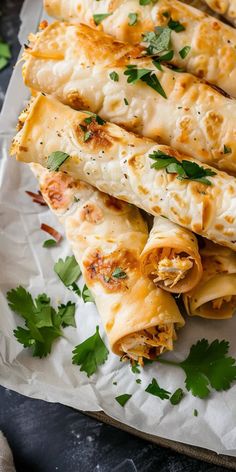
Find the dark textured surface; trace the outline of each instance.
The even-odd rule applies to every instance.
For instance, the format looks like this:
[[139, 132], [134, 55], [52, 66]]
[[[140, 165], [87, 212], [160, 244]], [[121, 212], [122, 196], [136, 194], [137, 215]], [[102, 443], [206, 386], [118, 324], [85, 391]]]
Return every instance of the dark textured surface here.
[[[13, 451], [17, 472], [94, 472], [116, 472], [170, 472], [226, 472], [226, 469], [208, 464], [174, 453], [169, 450], [151, 444], [112, 427], [98, 422], [70, 408], [57, 404], [52, 404], [27, 398], [0, 387], [0, 427], [6, 435]], [[13, 56], [10, 65], [4, 70], [0, 72], [0, 107], [19, 49], [17, 38], [17, 33], [19, 26], [19, 13], [22, 2], [21, 0], [0, 0], [0, 8], [2, 12], [0, 19], [0, 35], [11, 44]]]

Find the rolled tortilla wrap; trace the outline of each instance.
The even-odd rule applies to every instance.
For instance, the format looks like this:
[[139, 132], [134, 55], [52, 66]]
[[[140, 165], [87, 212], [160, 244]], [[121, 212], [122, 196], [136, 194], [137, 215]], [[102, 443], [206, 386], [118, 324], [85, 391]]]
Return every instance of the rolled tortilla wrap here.
[[203, 270], [203, 276], [199, 284], [192, 290], [183, 296], [184, 303], [188, 314], [191, 316], [199, 316], [205, 318], [220, 319], [231, 318], [236, 309], [236, 254], [229, 249], [215, 244], [209, 241], [205, 241], [205, 247], [200, 251], [202, 260]]
[[147, 225], [137, 208], [100, 192], [84, 182], [74, 180], [68, 175], [61, 172], [53, 173], [36, 164], [32, 164], [32, 169], [39, 182], [42, 194], [51, 209], [56, 215], [65, 228], [67, 239], [81, 268], [84, 279], [93, 295], [113, 352], [123, 357], [138, 361], [141, 365], [144, 358], [154, 358], [165, 350], [173, 350], [173, 342], [176, 337], [175, 328], [184, 325], [184, 321], [174, 300], [170, 295], [155, 286], [148, 278], [142, 275], [139, 256], [147, 239], [148, 234]]
[[236, 26], [236, 1], [234, 0], [205, 0], [205, 1], [210, 8], [215, 12], [221, 15], [227, 19], [232, 25]]
[[[37, 35], [30, 47], [25, 52], [26, 61], [23, 67], [23, 73], [26, 85], [34, 89], [53, 95], [62, 102], [78, 109], [92, 110], [103, 118], [164, 144], [169, 145], [204, 162], [225, 170], [236, 172], [236, 101], [228, 98], [190, 74], [175, 72], [163, 66], [163, 71], [157, 70], [150, 58], [137, 58], [142, 52], [141, 48], [117, 41], [101, 32], [84, 25], [72, 25], [56, 22]], [[139, 70], [152, 71], [142, 79], [148, 80], [149, 84], [140, 79], [133, 83], [127, 83], [132, 77], [125, 75], [135, 73], [127, 66], [136, 66]], [[118, 81], [112, 80], [111, 75], [115, 71], [118, 75]]]
[[[115, 125], [107, 122], [102, 124], [100, 120], [86, 113], [76, 111], [62, 104], [55, 99], [40, 95], [30, 106], [20, 119], [20, 130], [13, 141], [11, 152], [19, 161], [40, 163], [43, 167], [48, 167], [48, 156], [55, 151], [63, 151], [68, 157], [59, 169], [68, 173], [75, 179], [80, 179], [117, 198], [131, 203], [155, 216], [163, 215], [175, 223], [218, 243], [236, 250], [236, 179], [218, 170], [214, 175], [207, 178], [209, 185], [195, 180], [183, 179], [176, 173], [168, 173], [166, 168], [156, 169], [152, 167], [156, 165], [156, 156], [162, 155], [161, 166], [171, 155], [181, 169], [183, 165], [194, 166], [193, 171], [201, 169], [195, 161], [166, 146], [156, 144], [150, 140], [138, 137]], [[208, 173], [214, 171], [208, 166], [204, 166]], [[89, 123], [84, 121], [90, 116]]]
[[[221, 88], [236, 98], [236, 33], [235, 29], [197, 9], [176, 0], [159, 0], [155, 3], [151, 2], [147, 5], [140, 5], [139, 0], [115, 0], [105, 0], [97, 2], [93, 0], [45, 0], [45, 9], [53, 17], [76, 23], [85, 23], [96, 28], [94, 15], [109, 13], [98, 26], [98, 30], [102, 28], [104, 32], [113, 36], [120, 41], [125, 41], [135, 44], [142, 42], [144, 33], [152, 31], [158, 26], [168, 28], [168, 24], [171, 19], [180, 23], [184, 29], [179, 32], [172, 30], [171, 35], [171, 44], [168, 48], [174, 51], [174, 56], [170, 62], [179, 68], [183, 67], [189, 72]], [[130, 16], [133, 12], [135, 16], [131, 22]], [[184, 49], [187, 45], [188, 51]], [[148, 44], [144, 42], [144, 47]]]
[[166, 218], [159, 216], [154, 219], [154, 223], [147, 242], [141, 254], [141, 261], [144, 274], [148, 276], [158, 286], [168, 291], [175, 293], [183, 293], [188, 291], [197, 285], [201, 278], [202, 274], [202, 267], [201, 260], [198, 248], [198, 243], [195, 235], [186, 229], [179, 226], [170, 221]]

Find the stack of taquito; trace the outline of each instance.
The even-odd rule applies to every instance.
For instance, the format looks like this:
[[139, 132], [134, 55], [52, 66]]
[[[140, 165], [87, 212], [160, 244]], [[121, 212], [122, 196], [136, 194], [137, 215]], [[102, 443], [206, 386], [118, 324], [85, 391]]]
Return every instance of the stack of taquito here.
[[[80, 265], [86, 283], [93, 294], [112, 349], [117, 354], [142, 364], [144, 358], [155, 358], [167, 349], [172, 350], [177, 328], [185, 324], [172, 294], [181, 294], [188, 315], [219, 319], [228, 318], [233, 315], [236, 304], [236, 225], [236, 183], [233, 175], [236, 169], [236, 102], [197, 77], [203, 77], [236, 97], [235, 82], [231, 79], [236, 75], [234, 42], [236, 34], [233, 28], [177, 1], [161, 0], [144, 8], [135, 0], [111, 2], [105, 1], [86, 3], [78, 0], [69, 2], [45, 0], [46, 9], [54, 16], [76, 22], [83, 21], [95, 27], [94, 16], [108, 13], [97, 29], [85, 25], [55, 22], [36, 35], [30, 35], [30, 42], [24, 54], [23, 78], [35, 96], [19, 117], [18, 132], [13, 141], [11, 152], [21, 161], [30, 163], [46, 202], [64, 226], [67, 238]], [[166, 18], [185, 27], [179, 32], [172, 31], [173, 62], [165, 66], [152, 57], [148, 57], [142, 34], [158, 26], [166, 30]], [[208, 25], [216, 43], [214, 54], [208, 51], [211, 35], [199, 41]], [[217, 56], [220, 48], [227, 53], [229, 71], [225, 70]], [[180, 60], [177, 53], [188, 41], [191, 49], [187, 58]], [[130, 12], [139, 15], [131, 35], [127, 19]], [[155, 217], [149, 235], [145, 217], [138, 208]], [[183, 65], [196, 76], [173, 70], [173, 64], [179, 66]], [[102, 28], [117, 39], [129, 39], [129, 43], [120, 42], [102, 32]], [[58, 154], [65, 157], [58, 164]], [[214, 29], [223, 32], [215, 36]]]

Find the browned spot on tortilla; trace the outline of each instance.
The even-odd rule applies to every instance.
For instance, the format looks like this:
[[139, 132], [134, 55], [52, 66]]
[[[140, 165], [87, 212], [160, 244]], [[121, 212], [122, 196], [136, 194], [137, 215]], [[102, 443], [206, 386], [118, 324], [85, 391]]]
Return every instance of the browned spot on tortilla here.
[[[92, 284], [94, 282], [100, 282], [107, 291], [112, 292], [121, 292], [127, 290], [129, 281], [129, 273], [137, 270], [140, 265], [138, 260], [135, 254], [128, 250], [118, 250], [109, 255], [105, 255], [99, 250], [94, 250], [87, 256], [87, 260], [84, 261], [84, 266], [86, 279]], [[127, 274], [127, 278], [116, 278], [112, 276], [113, 273], [116, 268], [119, 268]]]
[[216, 230], [222, 231], [224, 228], [225, 227], [221, 224], [216, 224], [215, 227]]
[[210, 139], [215, 140], [219, 135], [221, 127], [221, 125], [223, 122], [223, 117], [219, 114], [216, 113], [212, 111], [210, 112], [209, 112], [205, 119], [205, 121], [207, 133]]
[[226, 221], [230, 224], [233, 224], [235, 220], [236, 219], [232, 216], [227, 215], [226, 217], [225, 215], [225, 219], [224, 217], [225, 221]]
[[114, 323], [114, 319], [113, 319], [111, 320], [110, 320], [106, 323], [105, 328], [108, 333], [110, 332], [113, 327]]
[[138, 189], [140, 192], [141, 193], [145, 195], [147, 195], [149, 193], [148, 189], [147, 189], [141, 185], [140, 186], [139, 184]]
[[19, 151], [26, 152], [28, 152], [28, 147], [24, 146], [19, 145], [21, 146], [19, 146]]
[[112, 196], [105, 194], [103, 194], [104, 203], [106, 207], [112, 210], [119, 212], [123, 211], [126, 205], [125, 203], [120, 200], [119, 200]]
[[[83, 143], [83, 146], [87, 146], [92, 148], [94, 150], [98, 151], [108, 149], [112, 147], [114, 142], [119, 141], [118, 137], [111, 136], [108, 130], [109, 129], [106, 124], [100, 125], [94, 120], [90, 122], [92, 123], [86, 124], [84, 121], [79, 124], [74, 124], [74, 129], [78, 140]], [[88, 140], [84, 143], [84, 138], [85, 132], [90, 132], [90, 136]], [[80, 125], [85, 127], [86, 131], [81, 129]]]
[[73, 188], [80, 190], [88, 188], [87, 184], [86, 184], [79, 180], [75, 181], [69, 175], [62, 172], [57, 172], [51, 174], [45, 178], [44, 184], [41, 187], [42, 193], [48, 198], [53, 209], [62, 209], [68, 207], [72, 200], [73, 196], [69, 190]]
[[76, 91], [71, 91], [67, 93], [66, 100], [68, 105], [77, 110], [89, 110], [90, 108], [88, 103], [85, 99], [79, 92], [80, 91], [74, 90]]
[[157, 206], [154, 206], [150, 209], [157, 214], [160, 214], [161, 212], [161, 211], [160, 207], [156, 205]]
[[94, 203], [90, 202], [89, 202], [82, 207], [81, 212], [81, 220], [84, 221], [86, 220], [87, 221], [90, 223], [98, 224], [102, 222], [104, 219], [104, 217], [103, 212], [99, 206]]
[[42, 20], [39, 25], [39, 30], [45, 30], [43, 29], [47, 28], [48, 24], [49, 23], [45, 20]]

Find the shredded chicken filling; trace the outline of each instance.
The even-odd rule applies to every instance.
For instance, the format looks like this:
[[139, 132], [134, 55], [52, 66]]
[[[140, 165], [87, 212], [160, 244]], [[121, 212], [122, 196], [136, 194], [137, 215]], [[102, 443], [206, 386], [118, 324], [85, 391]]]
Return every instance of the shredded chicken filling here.
[[173, 323], [168, 323], [168, 324], [151, 327], [141, 331], [129, 335], [124, 338], [121, 343], [121, 348], [124, 353], [123, 359], [129, 359], [134, 361], [138, 361], [139, 365], [143, 365], [143, 358], [151, 359], [156, 357], [166, 350], [173, 350], [173, 342], [176, 338], [175, 328]]
[[228, 296], [221, 297], [214, 299], [216, 300], [212, 300], [212, 303], [213, 309], [220, 310], [224, 304], [230, 304], [235, 306], [236, 308], [236, 296], [230, 295]]
[[176, 255], [175, 250], [171, 248], [163, 248], [157, 255], [153, 261], [153, 263], [155, 270], [150, 274], [154, 276], [153, 282], [155, 283], [162, 282], [165, 287], [173, 288], [178, 282], [186, 277], [188, 272], [192, 269], [193, 265], [193, 260], [191, 256], [185, 255]]

